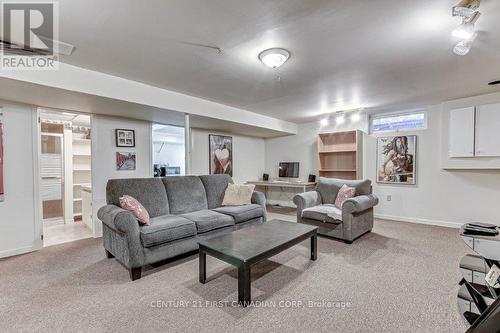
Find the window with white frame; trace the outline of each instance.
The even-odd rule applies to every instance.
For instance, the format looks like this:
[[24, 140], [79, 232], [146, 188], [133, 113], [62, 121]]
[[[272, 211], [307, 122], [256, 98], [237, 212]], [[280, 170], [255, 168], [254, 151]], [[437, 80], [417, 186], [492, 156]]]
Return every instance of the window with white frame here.
[[389, 132], [407, 131], [414, 130], [421, 130], [427, 128], [427, 116], [426, 111], [419, 110], [421, 111], [404, 112], [400, 113], [393, 113], [387, 114], [375, 115], [370, 118], [370, 133]]

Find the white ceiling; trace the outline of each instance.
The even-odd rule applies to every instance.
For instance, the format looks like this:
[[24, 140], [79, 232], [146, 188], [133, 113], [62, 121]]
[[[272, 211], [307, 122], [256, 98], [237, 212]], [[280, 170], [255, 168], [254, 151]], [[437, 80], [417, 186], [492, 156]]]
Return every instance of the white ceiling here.
[[[218, 102], [289, 121], [302, 122], [314, 120], [331, 111], [364, 107], [373, 110], [388, 110], [414, 108], [452, 99], [500, 90], [487, 86], [487, 82], [500, 78], [500, 0], [483, 0], [480, 10], [483, 14], [477, 25], [480, 32], [469, 55], [465, 57], [455, 56], [451, 51], [455, 42], [449, 33], [459, 23], [459, 19], [451, 17], [451, 7], [460, 0], [357, 0], [157, 0], [60, 0], [60, 39], [78, 47], [72, 56], [63, 58], [64, 62]], [[290, 61], [277, 71], [266, 68], [257, 59], [258, 52], [270, 47], [284, 47], [292, 53]], [[213, 49], [194, 46], [189, 43], [212, 45], [223, 49], [221, 56]], [[277, 72], [281, 77], [281, 82], [275, 78]]]

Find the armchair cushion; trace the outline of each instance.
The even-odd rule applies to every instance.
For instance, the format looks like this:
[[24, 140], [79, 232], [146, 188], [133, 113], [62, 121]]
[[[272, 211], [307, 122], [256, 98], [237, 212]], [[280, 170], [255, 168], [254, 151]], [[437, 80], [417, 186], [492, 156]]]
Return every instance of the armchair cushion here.
[[320, 205], [313, 207], [307, 208], [302, 211], [302, 218], [310, 219], [323, 222], [329, 223], [338, 224], [342, 223], [342, 211], [334, 205], [330, 204], [323, 204], [325, 205]]
[[342, 210], [347, 213], [361, 212], [366, 210], [372, 208], [378, 204], [379, 200], [375, 195], [371, 194], [367, 195], [362, 195], [346, 200], [342, 206]]

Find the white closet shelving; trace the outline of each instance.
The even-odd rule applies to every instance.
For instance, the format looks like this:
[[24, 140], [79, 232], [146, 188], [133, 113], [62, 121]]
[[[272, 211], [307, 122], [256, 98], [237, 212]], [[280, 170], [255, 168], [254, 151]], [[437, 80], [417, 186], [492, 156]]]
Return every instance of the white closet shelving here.
[[72, 148], [73, 194], [73, 217], [82, 217], [82, 186], [91, 186], [91, 139], [86, 138], [86, 134], [73, 132]]

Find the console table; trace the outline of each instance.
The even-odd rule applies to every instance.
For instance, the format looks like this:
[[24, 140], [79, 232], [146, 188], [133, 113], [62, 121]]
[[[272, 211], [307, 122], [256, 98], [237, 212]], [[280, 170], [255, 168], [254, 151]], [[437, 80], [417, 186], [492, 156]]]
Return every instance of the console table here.
[[[300, 190], [300, 193], [306, 192], [314, 189], [316, 185], [316, 182], [283, 181], [278, 180], [270, 181], [249, 181], [245, 184], [251, 184], [255, 185], [259, 187], [263, 187], [267, 199], [268, 197], [268, 188], [280, 188], [291, 189], [295, 190], [296, 189]], [[293, 204], [292, 207], [296, 207]]]

